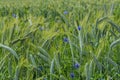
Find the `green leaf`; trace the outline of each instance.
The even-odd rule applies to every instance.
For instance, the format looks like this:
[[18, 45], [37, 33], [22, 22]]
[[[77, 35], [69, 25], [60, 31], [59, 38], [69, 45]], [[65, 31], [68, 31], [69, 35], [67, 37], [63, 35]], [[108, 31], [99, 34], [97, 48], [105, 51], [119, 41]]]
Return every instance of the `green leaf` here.
[[110, 48], [111, 48], [119, 44], [120, 44], [120, 39], [119, 39], [115, 40], [115, 41], [111, 43]]
[[13, 54], [18, 61], [19, 59], [19, 58], [16, 52], [11, 48], [2, 44], [0, 44], [0, 48], [1, 47], [11, 52], [11, 54]]
[[51, 60], [50, 72], [50, 80], [54, 80], [52, 78], [52, 75], [54, 71], [54, 57], [52, 61]]

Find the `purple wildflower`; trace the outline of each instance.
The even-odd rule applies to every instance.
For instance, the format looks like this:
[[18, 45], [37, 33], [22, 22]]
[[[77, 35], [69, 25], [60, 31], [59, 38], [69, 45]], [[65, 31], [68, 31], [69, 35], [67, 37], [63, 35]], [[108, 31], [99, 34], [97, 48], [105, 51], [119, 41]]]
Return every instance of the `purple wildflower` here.
[[68, 11], [64, 11], [64, 14], [68, 14]]
[[74, 66], [76, 69], [79, 68], [80, 64], [76, 63], [75, 62]]
[[68, 38], [64, 37], [63, 41], [66, 42], [68, 42]]
[[78, 30], [80, 31], [81, 30], [81, 26], [78, 26]]
[[75, 77], [74, 73], [70, 73], [70, 77], [73, 78]]

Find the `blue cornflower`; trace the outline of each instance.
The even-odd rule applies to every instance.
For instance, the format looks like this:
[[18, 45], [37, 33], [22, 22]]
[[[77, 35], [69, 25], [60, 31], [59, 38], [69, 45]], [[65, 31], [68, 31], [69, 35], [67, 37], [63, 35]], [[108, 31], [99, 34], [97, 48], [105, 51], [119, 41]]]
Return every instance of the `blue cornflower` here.
[[81, 30], [81, 26], [78, 26], [78, 30], [80, 31]]
[[64, 11], [64, 14], [68, 14], [68, 11]]
[[67, 39], [69, 38], [64, 37], [63, 41], [66, 42], [70, 41]]
[[79, 63], [75, 63], [74, 66], [76, 69], [79, 68], [80, 64]]
[[70, 73], [70, 77], [73, 78], [75, 77], [74, 73]]
[[12, 14], [12, 15], [15, 19], [17, 17], [16, 14]]

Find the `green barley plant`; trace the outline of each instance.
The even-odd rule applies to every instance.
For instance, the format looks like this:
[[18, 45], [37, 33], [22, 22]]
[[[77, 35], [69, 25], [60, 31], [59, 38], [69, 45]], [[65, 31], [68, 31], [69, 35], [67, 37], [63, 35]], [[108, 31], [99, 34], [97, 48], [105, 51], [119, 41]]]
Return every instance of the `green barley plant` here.
[[78, 0], [0, 0], [0, 80], [119, 80], [120, 78], [120, 21], [120, 1], [118, 0]]

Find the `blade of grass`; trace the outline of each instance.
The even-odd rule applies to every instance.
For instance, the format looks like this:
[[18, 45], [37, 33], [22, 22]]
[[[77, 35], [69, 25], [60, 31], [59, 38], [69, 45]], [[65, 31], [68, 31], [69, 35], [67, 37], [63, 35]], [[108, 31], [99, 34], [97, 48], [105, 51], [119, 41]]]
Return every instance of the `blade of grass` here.
[[86, 80], [90, 80], [89, 68], [89, 64], [87, 62], [85, 65], [85, 70], [86, 76]]
[[38, 53], [38, 56], [40, 56], [40, 58], [46, 62], [50, 63], [51, 60], [49, 58], [44, 55], [40, 53]]
[[110, 58], [106, 57], [106, 58], [108, 61], [110, 63], [116, 67], [118, 66], [117, 63]]
[[37, 65], [33, 56], [32, 55], [31, 53], [30, 55], [30, 59], [34, 67], [37, 67]]
[[52, 75], [54, 71], [54, 57], [52, 61], [51, 60], [50, 72], [50, 80], [53, 80]]
[[50, 56], [46, 50], [41, 47], [39, 47], [40, 52], [44, 54], [44, 55], [50, 59]]
[[9, 51], [14, 55], [17, 60], [19, 60], [19, 57], [15, 51], [11, 48], [2, 44], [0, 44], [0, 48], [1, 47]]
[[108, 23], [111, 24], [112, 27], [115, 28], [120, 34], [120, 27], [111, 21], [109, 19]]
[[120, 44], [120, 39], [119, 39], [115, 40], [115, 41], [111, 43], [110, 47], [111, 49], [115, 46], [119, 44]]
[[17, 65], [14, 77], [14, 80], [19, 80], [19, 77], [20, 69]]

